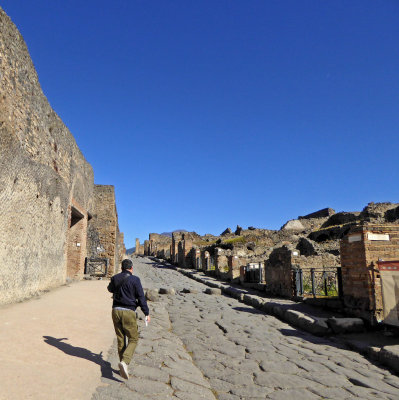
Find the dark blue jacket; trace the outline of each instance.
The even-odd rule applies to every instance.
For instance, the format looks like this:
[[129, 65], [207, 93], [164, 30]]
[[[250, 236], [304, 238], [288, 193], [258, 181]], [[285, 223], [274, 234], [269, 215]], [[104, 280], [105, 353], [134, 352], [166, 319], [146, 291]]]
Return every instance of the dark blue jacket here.
[[[140, 279], [136, 276], [132, 275], [129, 271], [125, 270], [118, 274], [113, 276], [109, 285], [108, 286], [108, 291], [114, 294], [113, 307], [121, 307], [136, 310], [137, 307], [140, 307], [145, 315], [149, 315], [149, 311]], [[120, 286], [119, 290], [116, 289]]]

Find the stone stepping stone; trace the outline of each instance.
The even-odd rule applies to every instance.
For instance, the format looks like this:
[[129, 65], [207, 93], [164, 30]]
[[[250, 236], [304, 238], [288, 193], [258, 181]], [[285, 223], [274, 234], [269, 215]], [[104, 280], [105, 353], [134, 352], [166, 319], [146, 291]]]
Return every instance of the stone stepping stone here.
[[159, 294], [174, 295], [176, 294], [176, 292], [174, 288], [160, 288], [159, 290]]
[[205, 291], [206, 294], [215, 295], [220, 295], [222, 294], [221, 289], [217, 288], [206, 288]]
[[185, 288], [180, 292], [185, 293], [198, 294], [198, 290], [196, 289]]
[[159, 301], [159, 297], [158, 290], [154, 289], [147, 289], [145, 292], [145, 296], [148, 301], [155, 302]]

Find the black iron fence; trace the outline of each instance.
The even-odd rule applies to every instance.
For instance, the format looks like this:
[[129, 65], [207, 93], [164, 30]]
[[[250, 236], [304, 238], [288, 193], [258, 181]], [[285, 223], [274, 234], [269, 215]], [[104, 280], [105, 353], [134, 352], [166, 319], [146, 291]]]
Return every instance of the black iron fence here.
[[340, 267], [322, 267], [318, 268], [297, 268], [294, 270], [295, 284], [295, 292], [296, 296], [330, 297], [342, 297], [343, 293], [342, 288], [342, 276]]
[[85, 274], [87, 274], [93, 276], [104, 277], [107, 275], [109, 263], [109, 259], [107, 258], [86, 258], [85, 261]]
[[251, 263], [244, 267], [244, 282], [253, 283], [262, 283], [263, 279], [263, 272], [262, 263]]

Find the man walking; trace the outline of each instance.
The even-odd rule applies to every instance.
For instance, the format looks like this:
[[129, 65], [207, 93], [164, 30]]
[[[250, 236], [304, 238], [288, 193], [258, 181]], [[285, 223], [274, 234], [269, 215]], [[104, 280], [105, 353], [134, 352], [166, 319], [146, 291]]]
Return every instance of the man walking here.
[[122, 272], [112, 277], [108, 289], [113, 295], [112, 317], [117, 338], [118, 351], [120, 360], [119, 364], [120, 373], [123, 378], [128, 379], [128, 368], [138, 342], [138, 328], [136, 318], [136, 309], [139, 305], [145, 315], [146, 323], [150, 321], [149, 311], [140, 280], [138, 277], [133, 275], [133, 262], [129, 259], [122, 260]]

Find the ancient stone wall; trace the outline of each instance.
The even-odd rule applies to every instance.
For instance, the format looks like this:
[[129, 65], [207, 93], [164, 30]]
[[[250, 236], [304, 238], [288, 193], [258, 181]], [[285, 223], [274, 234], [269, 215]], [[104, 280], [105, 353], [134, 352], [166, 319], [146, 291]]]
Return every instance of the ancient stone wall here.
[[135, 245], [136, 243], [135, 250], [135, 254], [138, 255], [144, 255], [144, 246], [140, 245], [140, 243], [139, 238], [136, 238]]
[[39, 291], [64, 283], [67, 275], [74, 277], [83, 274], [85, 250], [85, 233], [89, 212], [92, 208], [94, 178], [92, 168], [85, 160], [70, 132], [52, 109], [42, 91], [25, 43], [21, 35], [4, 11], [0, 8], [0, 200], [0, 255], [2, 262], [0, 273], [0, 303], [8, 303], [29, 297]]
[[149, 236], [149, 255], [156, 256], [160, 258], [170, 259], [170, 247], [172, 242], [172, 238], [171, 237], [155, 233], [150, 233]]

